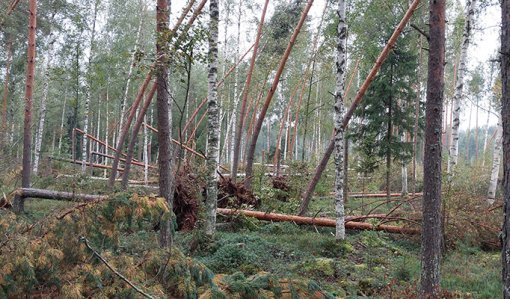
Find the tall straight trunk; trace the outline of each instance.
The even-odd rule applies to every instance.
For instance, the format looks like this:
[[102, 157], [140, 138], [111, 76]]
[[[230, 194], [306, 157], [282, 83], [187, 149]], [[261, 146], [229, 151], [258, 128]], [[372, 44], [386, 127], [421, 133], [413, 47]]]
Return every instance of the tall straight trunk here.
[[[22, 173], [22, 188], [30, 188], [31, 178], [31, 151], [32, 135], [31, 137], [32, 115], [33, 92], [34, 84], [35, 66], [36, 44], [37, 6], [37, 0], [29, 0], [29, 11], [28, 34], [27, 61], [25, 93], [24, 127], [23, 134], [23, 150]], [[24, 197], [16, 197], [14, 201], [14, 210], [19, 213], [24, 212]]]
[[510, 0], [501, 0], [502, 13], [501, 38], [501, 50], [500, 48], [501, 57], [502, 91], [502, 111], [501, 113], [503, 129], [503, 171], [504, 169], [503, 192], [504, 204], [503, 213], [504, 217], [502, 231], [502, 259], [503, 297], [506, 299], [510, 298]]
[[[106, 93], [106, 101], [105, 106], [106, 111], [105, 120], [106, 121], [105, 128], [105, 139], [104, 154], [108, 154], [109, 140], [109, 134], [110, 130], [109, 123], [109, 76], [107, 80]], [[103, 176], [105, 179], [107, 176], [107, 169], [104, 169]], [[103, 163], [106, 167], [107, 163], [107, 159], [104, 159]]]
[[[232, 114], [231, 118], [232, 128], [230, 131], [230, 136], [228, 149], [229, 153], [231, 169], [233, 164], [234, 156], [235, 132], [234, 128], [237, 122], [237, 109], [239, 102], [238, 88], [239, 74], [239, 68], [236, 67], [234, 77], [234, 101], [232, 110]], [[239, 6], [237, 24], [237, 44], [235, 58], [239, 57], [239, 50], [241, 31], [242, 4], [242, 0], [239, 0]]]
[[238, 165], [239, 164], [240, 152], [241, 138], [243, 134], [244, 122], [246, 115], [246, 109], [251, 82], [253, 72], [259, 44], [262, 33], [262, 30], [267, 9], [269, 0], [265, 0], [264, 7], [262, 11], [261, 19], [258, 26], [257, 33], [252, 56], [250, 60], [250, 64], [245, 83], [244, 89], [242, 95], [242, 99], [240, 112], [239, 121], [236, 127], [233, 154], [231, 174], [231, 178], [235, 181], [237, 177]]
[[478, 125], [478, 115], [479, 113], [478, 96], [476, 101], [475, 120], [475, 159], [475, 163], [477, 163], [478, 159], [478, 153], [479, 149], [478, 132], [479, 132]]
[[473, 105], [471, 102], [469, 112], [468, 125], [466, 141], [466, 157], [465, 155], [466, 163], [469, 164], [470, 164], [470, 149], [471, 131], [471, 123], [472, 115]]
[[144, 9], [143, 8], [144, 5], [142, 1], [139, 1], [140, 11], [139, 21], [138, 26], [136, 37], [135, 44], [132, 57], [131, 62], [129, 66], [127, 77], [126, 84], [124, 88], [124, 94], [122, 100], [120, 109], [119, 132], [121, 131], [124, 125], [124, 119], [126, 112], [126, 108], [127, 100], [129, 92], [130, 84], [131, 83], [133, 70], [136, 64], [136, 55], [138, 55], [138, 49], [140, 42], [141, 31], [144, 17], [143, 16]]
[[[356, 95], [350, 108], [345, 114], [342, 124], [344, 128], [346, 128], [356, 108], [362, 100], [365, 93], [377, 74], [382, 64], [386, 59], [401, 33], [410, 19], [419, 4], [420, 0], [415, 0], [410, 6], [399, 24], [398, 24], [383, 50], [382, 50], [370, 72]], [[304, 215], [308, 209], [308, 205], [316, 186], [318, 183], [322, 174], [326, 167], [330, 157], [334, 150], [335, 139], [331, 138], [327, 148], [323, 156], [318, 165], [314, 174], [302, 196], [302, 203], [300, 208], [299, 215]]]
[[49, 42], [49, 46], [47, 54], [45, 71], [43, 87], [43, 94], [41, 100], [40, 106], [39, 125], [36, 132], [35, 141], [33, 170], [34, 174], [38, 174], [40, 157], [41, 157], [41, 150], [42, 142], [44, 131], [44, 127], [46, 118], [47, 102], [49, 88], [51, 63], [53, 54], [53, 43], [52, 36], [50, 33]]
[[471, 39], [471, 30], [473, 25], [474, 13], [476, 2], [476, 0], [467, 0], [466, 4], [465, 19], [461, 51], [458, 69], [457, 68], [456, 86], [453, 101], [454, 106], [453, 109], [452, 142], [450, 148], [447, 171], [448, 175], [448, 180], [451, 181], [454, 176], [455, 167], [458, 161], [458, 147], [459, 135], [460, 115], [461, 103], [463, 98], [464, 78], [467, 71], [467, 54]]
[[5, 141], [4, 145], [7, 144], [8, 138], [8, 124], [7, 119], [8, 115], [7, 110], [8, 112], [8, 100], [9, 88], [10, 74], [13, 54], [13, 50], [12, 46], [13, 44], [13, 40], [11, 35], [6, 33], [6, 41], [7, 39], [6, 48], [7, 57], [5, 69], [6, 68], [4, 79], [3, 101], [2, 116], [2, 123], [0, 141]]
[[[390, 90], [388, 109], [387, 137], [386, 163], [386, 193], [387, 197], [386, 198], [388, 204], [391, 199], [391, 171], [391, 143], [393, 131], [392, 121], [393, 105], [393, 96]], [[394, 85], [393, 84], [393, 65], [390, 66], [390, 86]]]
[[217, 174], [219, 150], [219, 107], [217, 89], [218, 53], [218, 33], [219, 13], [218, 0], [210, 0], [209, 46], [208, 59], [209, 63], [208, 84], [208, 108], [207, 112], [208, 120], [208, 131], [207, 138], [208, 144], [207, 151], [206, 206], [206, 218], [205, 233], [209, 236], [214, 236], [216, 224], [216, 213], [218, 189], [218, 174]]
[[429, 35], [430, 35], [429, 48], [426, 111], [424, 169], [423, 213], [421, 263], [421, 275], [420, 298], [439, 298], [440, 290], [440, 266], [442, 233], [441, 224], [441, 140], [442, 112], [444, 92], [445, 37], [445, 0], [430, 0]]
[[314, 0], [308, 0], [298, 23], [295, 28], [285, 51], [281, 59], [272, 84], [261, 110], [253, 131], [247, 154], [246, 169], [246, 176], [244, 184], [247, 189], [251, 191], [251, 185], [253, 170], [253, 166], [255, 154], [256, 143], [270, 103], [278, 86], [282, 74], [291, 51], [309, 12]]
[[418, 139], [419, 125], [420, 109], [421, 87], [421, 70], [423, 62], [423, 46], [422, 48], [423, 41], [423, 37], [421, 34], [420, 37], [419, 47], [420, 51], [417, 74], [418, 72], [418, 78], [416, 88], [415, 111], [415, 121], [413, 131], [413, 143], [412, 170], [413, 196], [416, 192], [416, 182], [417, 178], [416, 177], [417, 149]]
[[97, 16], [97, 12], [99, 3], [99, 0], [96, 0], [94, 6], [94, 12], [91, 35], [90, 40], [90, 51], [87, 64], [87, 68], [85, 82], [85, 96], [84, 119], [84, 124], [83, 129], [84, 133], [82, 139], [82, 165], [81, 169], [83, 175], [86, 171], [87, 161], [87, 152], [88, 140], [86, 136], [88, 132], [89, 128], [89, 117], [90, 109], [92, 72], [92, 62], [94, 53], [95, 39], [95, 32]]
[[342, 123], [344, 115], [344, 95], [346, 63], [346, 45], [347, 37], [346, 14], [346, 7], [345, 0], [339, 0], [338, 3], [337, 13], [339, 18], [339, 23], [337, 29], [336, 64], [336, 77], [334, 114], [335, 134], [335, 172], [336, 176], [335, 181], [335, 201], [336, 223], [336, 240], [341, 240], [345, 239], [345, 229], [344, 194], [343, 190], [344, 186], [344, 132], [345, 128]]
[[497, 189], [497, 185], [499, 174], [500, 164], [501, 160], [502, 138], [503, 129], [501, 121], [501, 117], [498, 121], [496, 135], [494, 140], [493, 155], [493, 160], [491, 174], [488, 191], [488, 204], [494, 204]]
[[[402, 188], [401, 192], [402, 196], [406, 196], [408, 193], [408, 172], [407, 165], [406, 161], [402, 160], [401, 175], [401, 182]], [[405, 137], [405, 133], [403, 131], [401, 137], [401, 142], [403, 143], [407, 141]]]
[[[169, 62], [168, 43], [163, 36], [169, 31], [170, 4], [170, 0], [157, 0], [156, 16], [157, 24], [156, 49], [156, 58], [157, 108], [158, 134], [159, 151], [158, 155], [159, 177], [159, 193], [167, 202], [171, 212], [173, 208], [172, 175], [172, 155], [171, 146], [172, 126], [171, 128], [172, 119], [171, 110], [172, 102], [169, 95], [168, 76], [168, 66]], [[169, 219], [161, 219], [159, 244], [162, 248], [171, 247], [173, 243], [173, 234], [172, 221]]]
[[[148, 145], [149, 146], [148, 130], [147, 126], [144, 126], [143, 137], [144, 135], [143, 148], [143, 152], [144, 172], [144, 183], [147, 187], [148, 183], [148, 179], [149, 159], [148, 155], [149, 151]], [[146, 124], [147, 120], [147, 114], [145, 114], [144, 117], [144, 121]]]

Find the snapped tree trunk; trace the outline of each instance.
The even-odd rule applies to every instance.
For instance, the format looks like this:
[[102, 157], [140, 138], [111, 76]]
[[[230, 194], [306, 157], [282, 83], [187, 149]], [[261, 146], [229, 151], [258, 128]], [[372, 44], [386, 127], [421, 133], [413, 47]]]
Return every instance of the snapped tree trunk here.
[[337, 30], [336, 63], [336, 78], [334, 114], [335, 134], [335, 172], [336, 176], [335, 181], [335, 201], [336, 223], [336, 232], [335, 236], [337, 240], [341, 240], [345, 239], [345, 231], [344, 186], [344, 133], [345, 127], [343, 126], [344, 110], [344, 96], [343, 96], [345, 84], [346, 58], [346, 45], [347, 37], [346, 14], [346, 7], [345, 0], [339, 0], [338, 5], [337, 12], [339, 19]]
[[440, 290], [440, 266], [442, 233], [441, 224], [441, 152], [442, 112], [444, 92], [445, 35], [445, 0], [430, 0], [429, 32], [430, 36], [429, 47], [426, 110], [425, 143], [424, 162], [424, 180], [422, 240], [421, 261], [421, 275], [420, 298], [439, 298]]
[[218, 53], [218, 33], [219, 13], [218, 0], [210, 0], [209, 46], [208, 59], [209, 63], [208, 84], [208, 125], [207, 123], [208, 130], [207, 139], [208, 143], [207, 150], [207, 161], [206, 204], [206, 222], [205, 233], [209, 236], [214, 236], [216, 223], [216, 214], [218, 187], [218, 177], [217, 173], [219, 153], [219, 107], [217, 89]]
[[448, 180], [451, 181], [454, 176], [454, 169], [458, 161], [458, 149], [460, 117], [461, 102], [463, 97], [464, 77], [467, 71], [467, 54], [470, 42], [471, 42], [471, 30], [473, 25], [474, 11], [476, 0], [467, 0], [466, 5], [465, 20], [459, 66], [457, 69], [457, 78], [455, 92], [453, 100], [453, 110], [452, 135], [452, 141], [449, 152], [447, 174], [448, 172]]
[[251, 183], [253, 172], [253, 166], [255, 154], [255, 150], [258, 137], [268, 109], [275, 92], [277, 88], [288, 58], [303, 25], [314, 0], [308, 0], [308, 1], [290, 39], [286, 49], [281, 59], [272, 84], [261, 110], [253, 131], [248, 149], [246, 161], [246, 176], [244, 184], [247, 189], [251, 191]]
[[494, 141], [493, 158], [492, 168], [488, 191], [488, 203], [492, 205], [494, 203], [497, 189], [497, 185], [499, 174], [500, 165], [501, 159], [502, 137], [503, 129], [501, 122], [501, 117], [498, 122], [496, 134]]
[[[28, 41], [27, 56], [26, 82], [25, 95], [25, 103], [24, 118], [23, 149], [22, 174], [22, 188], [29, 188], [31, 181], [31, 152], [32, 136], [31, 132], [32, 116], [33, 90], [34, 86], [35, 64], [36, 46], [37, 4], [37, 0], [30, 0], [29, 3]], [[24, 211], [24, 197], [16, 197], [14, 201], [14, 210], [19, 213]]]

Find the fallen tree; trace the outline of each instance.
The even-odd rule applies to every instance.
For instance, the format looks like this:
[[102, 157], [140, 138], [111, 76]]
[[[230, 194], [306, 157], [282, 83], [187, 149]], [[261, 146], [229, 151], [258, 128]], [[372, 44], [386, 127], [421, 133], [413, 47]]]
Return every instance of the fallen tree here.
[[[246, 210], [236, 210], [232, 209], [218, 208], [216, 213], [226, 215], [242, 215], [268, 221], [285, 222], [293, 222], [297, 224], [303, 224], [330, 227], [335, 227], [336, 223], [335, 219], [320, 217], [307, 217], [283, 214]], [[345, 219], [345, 229], [364, 230], [384, 231], [390, 233], [410, 234], [415, 235], [420, 233], [419, 229], [385, 225], [375, 225], [368, 223], [360, 222], [356, 222], [363, 218], [367, 219], [371, 217], [368, 215], [366, 216], [347, 216]], [[372, 218], [380, 218], [380, 214], [375, 217]]]
[[70, 201], [79, 201], [88, 202], [105, 200], [109, 197], [105, 195], [97, 195], [85, 194], [70, 192], [58, 191], [42, 189], [30, 188], [21, 188], [12, 192], [10, 196], [25, 198], [40, 198], [57, 200]]

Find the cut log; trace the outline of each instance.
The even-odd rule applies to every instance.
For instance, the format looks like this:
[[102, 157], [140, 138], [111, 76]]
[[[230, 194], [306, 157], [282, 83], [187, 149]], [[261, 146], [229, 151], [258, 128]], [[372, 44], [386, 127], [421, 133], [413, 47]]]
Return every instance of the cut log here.
[[[225, 215], [242, 215], [268, 221], [285, 222], [293, 222], [297, 224], [303, 224], [330, 227], [336, 227], [336, 219], [318, 217], [306, 217], [282, 214], [274, 213], [269, 213], [257, 211], [243, 210], [238, 210], [218, 208], [217, 213]], [[345, 229], [364, 230], [384, 231], [390, 233], [410, 234], [415, 235], [420, 233], [419, 229], [410, 228], [386, 225], [374, 225], [369, 223], [353, 222], [359, 220], [361, 216], [346, 216]]]
[[21, 188], [14, 191], [12, 195], [16, 197], [27, 198], [40, 198], [57, 200], [72, 201], [81, 201], [86, 202], [106, 200], [109, 197], [105, 195], [99, 195], [83, 194], [71, 192], [67, 192], [50, 190], [43, 189], [27, 188]]

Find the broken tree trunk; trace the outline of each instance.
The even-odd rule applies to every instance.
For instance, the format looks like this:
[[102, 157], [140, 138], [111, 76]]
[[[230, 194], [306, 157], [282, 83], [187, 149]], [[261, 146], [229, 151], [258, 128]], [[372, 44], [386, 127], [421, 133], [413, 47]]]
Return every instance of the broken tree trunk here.
[[[293, 222], [297, 224], [303, 224], [320, 226], [331, 227], [336, 227], [336, 220], [334, 219], [319, 217], [306, 217], [274, 213], [269, 213], [257, 211], [228, 209], [218, 208], [217, 213], [225, 215], [242, 215], [268, 221], [285, 222]], [[411, 234], [415, 235], [421, 233], [418, 229], [386, 225], [374, 225], [369, 223], [355, 222], [361, 219], [362, 216], [347, 216], [345, 219], [345, 229], [385, 231], [391, 233]]]
[[[394, 46], [399, 36], [417, 8], [421, 0], [415, 0], [411, 5], [391, 36], [386, 45], [381, 52], [374, 65], [355, 97], [351, 106], [344, 116], [342, 126], [346, 128], [356, 108], [362, 100], [365, 93], [377, 74], [380, 68]], [[309, 202], [317, 184], [322, 174], [326, 167], [330, 157], [335, 147], [334, 138], [331, 138], [328, 146], [324, 154], [324, 155], [316, 169], [315, 173], [302, 197], [303, 202], [298, 215], [304, 215], [307, 211]]]

